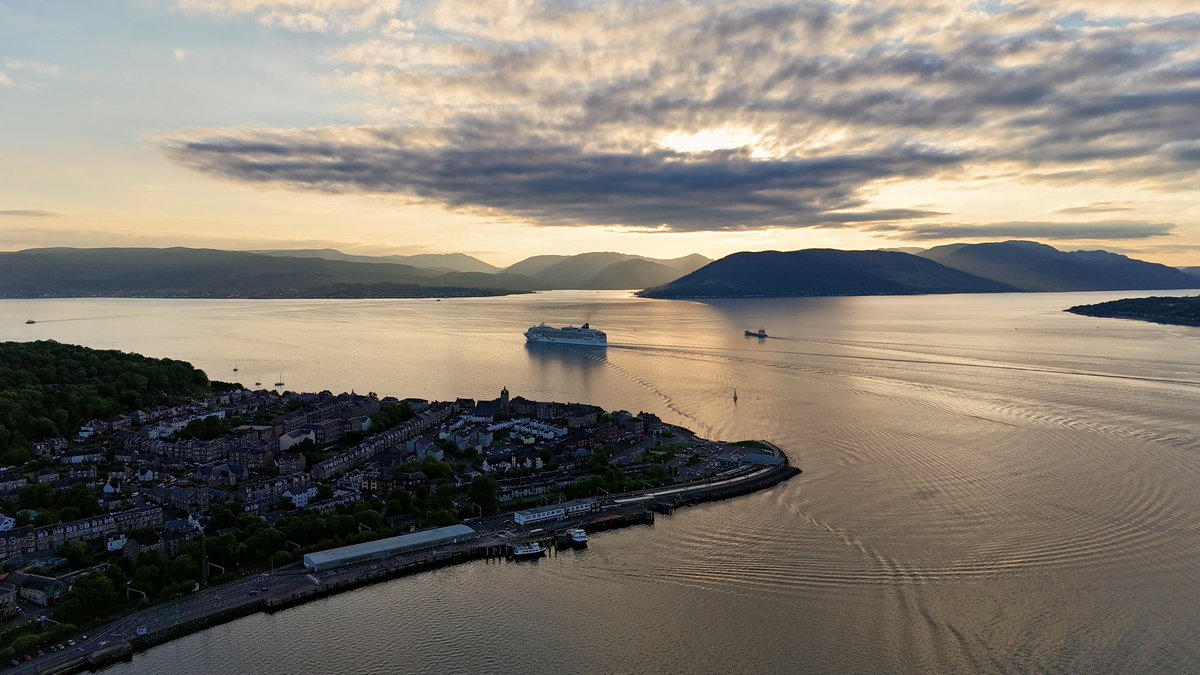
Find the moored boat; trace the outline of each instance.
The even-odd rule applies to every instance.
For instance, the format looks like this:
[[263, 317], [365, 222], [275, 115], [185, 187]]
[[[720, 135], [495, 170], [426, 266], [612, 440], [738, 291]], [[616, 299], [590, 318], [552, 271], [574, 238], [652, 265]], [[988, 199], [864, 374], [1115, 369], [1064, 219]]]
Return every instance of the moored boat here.
[[571, 528], [566, 531], [571, 544], [577, 547], [587, 547], [589, 538], [585, 530], [581, 528]]
[[544, 556], [546, 552], [545, 548], [538, 542], [523, 544], [517, 544], [513, 546], [512, 555], [514, 559], [525, 559], [538, 558]]

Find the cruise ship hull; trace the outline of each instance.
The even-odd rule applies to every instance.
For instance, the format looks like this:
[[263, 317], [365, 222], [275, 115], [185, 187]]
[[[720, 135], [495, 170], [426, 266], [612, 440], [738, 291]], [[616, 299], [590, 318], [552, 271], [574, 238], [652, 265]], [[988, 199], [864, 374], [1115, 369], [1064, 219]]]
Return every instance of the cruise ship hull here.
[[542, 344], [553, 344], [572, 345], [590, 347], [606, 347], [608, 342], [595, 340], [569, 337], [541, 335], [532, 335], [527, 333], [525, 336], [528, 342]]

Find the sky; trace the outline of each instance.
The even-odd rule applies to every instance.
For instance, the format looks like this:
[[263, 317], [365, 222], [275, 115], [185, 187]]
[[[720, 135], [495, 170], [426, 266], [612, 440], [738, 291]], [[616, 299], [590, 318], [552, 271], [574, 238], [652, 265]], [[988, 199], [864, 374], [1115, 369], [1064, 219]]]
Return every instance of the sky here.
[[1200, 5], [1194, 0], [860, 0], [791, 2], [512, 0], [0, 0], [0, 251], [50, 246], [194, 246], [233, 249], [330, 247], [365, 254], [462, 251], [501, 266], [535, 254], [608, 250], [660, 257], [773, 249], [926, 247], [948, 243], [1032, 238], [1067, 250], [1102, 248], [1172, 265], [1200, 265]]

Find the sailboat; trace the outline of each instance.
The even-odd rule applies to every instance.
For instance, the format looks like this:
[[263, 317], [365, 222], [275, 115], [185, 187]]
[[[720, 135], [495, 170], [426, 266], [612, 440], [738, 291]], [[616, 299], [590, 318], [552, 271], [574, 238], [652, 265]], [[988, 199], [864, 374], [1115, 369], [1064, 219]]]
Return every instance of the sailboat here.
[[282, 376], [280, 373], [279, 381], [278, 381], [273, 385], [276, 387], [281, 387], [285, 386], [285, 384], [282, 380]]

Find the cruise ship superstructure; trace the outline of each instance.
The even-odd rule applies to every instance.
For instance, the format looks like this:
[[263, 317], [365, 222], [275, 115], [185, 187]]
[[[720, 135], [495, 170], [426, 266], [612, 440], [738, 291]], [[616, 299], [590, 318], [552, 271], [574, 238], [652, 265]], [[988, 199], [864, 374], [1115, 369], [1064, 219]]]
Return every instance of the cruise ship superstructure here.
[[607, 347], [607, 335], [602, 331], [591, 328], [588, 323], [584, 323], [581, 327], [567, 326], [559, 328], [551, 327], [543, 323], [536, 326], [532, 326], [525, 333], [526, 340], [532, 343], [545, 343], [600, 347]]

